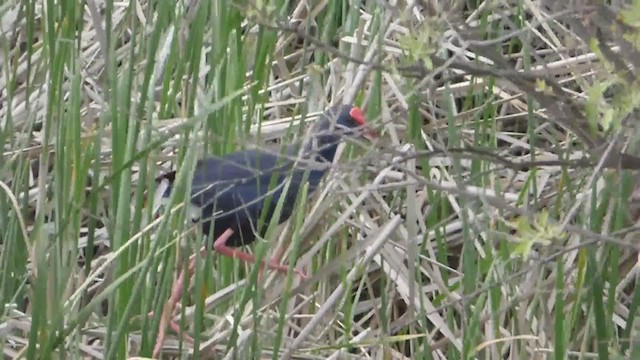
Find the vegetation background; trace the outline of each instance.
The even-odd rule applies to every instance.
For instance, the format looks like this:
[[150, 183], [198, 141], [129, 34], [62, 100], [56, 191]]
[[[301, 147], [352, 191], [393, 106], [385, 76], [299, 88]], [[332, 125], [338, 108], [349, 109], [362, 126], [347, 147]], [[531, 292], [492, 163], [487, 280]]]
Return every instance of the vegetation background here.
[[[213, 254], [203, 258], [175, 320], [194, 338], [193, 344], [170, 332], [162, 347], [163, 358], [272, 359], [638, 359], [638, 248], [637, 233], [638, 107], [640, 103], [640, 1], [469, 0], [465, 1], [281, 0], [129, 0], [7, 0], [0, 5], [0, 349], [6, 358], [106, 358], [150, 357], [157, 338], [161, 311], [176, 272], [203, 240], [186, 226], [183, 200], [195, 159], [206, 154], [222, 154], [247, 147], [293, 142], [329, 103], [351, 102], [362, 107], [381, 135], [377, 143], [345, 145], [321, 190], [300, 202], [296, 215], [251, 247], [260, 257], [284, 247], [287, 259], [313, 276], [308, 282], [271, 273], [258, 283], [257, 269]], [[149, 206], [157, 174], [180, 168], [173, 208], [156, 219]]]

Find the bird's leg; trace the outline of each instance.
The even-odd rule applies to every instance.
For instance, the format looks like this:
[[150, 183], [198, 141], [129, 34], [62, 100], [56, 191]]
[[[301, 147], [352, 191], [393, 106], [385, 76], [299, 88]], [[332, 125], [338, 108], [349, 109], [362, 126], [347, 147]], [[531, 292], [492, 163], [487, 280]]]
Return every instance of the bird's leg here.
[[[165, 305], [160, 320], [157, 339], [153, 351], [153, 358], [157, 358], [159, 354], [163, 344], [166, 331], [167, 322], [169, 322], [170, 327], [179, 334], [183, 336], [190, 341], [193, 341], [188, 335], [182, 334], [180, 328], [170, 319], [174, 309], [178, 301], [181, 297], [185, 274], [184, 268], [180, 273], [173, 286], [169, 300]], [[191, 276], [192, 270], [190, 265], [189, 268], [189, 277]]]
[[[193, 343], [193, 339], [187, 335], [182, 333], [181, 329], [175, 322], [170, 319], [177, 304], [182, 295], [185, 277], [185, 268], [180, 273], [173, 286], [171, 291], [171, 295], [169, 300], [163, 309], [163, 313], [160, 322], [157, 340], [153, 352], [154, 358], [158, 356], [164, 340], [167, 323], [168, 322], [170, 327], [177, 333], [181, 335], [184, 339]], [[195, 271], [196, 265], [196, 254], [190, 256], [188, 270], [189, 273], [187, 279], [191, 277]], [[229, 229], [219, 237], [217, 241], [221, 240], [225, 242], [233, 235], [233, 231]], [[201, 257], [206, 257], [207, 249], [206, 245], [200, 249]]]
[[[164, 308], [160, 323], [157, 340], [153, 352], [153, 357], [156, 358], [160, 353], [166, 332], [166, 327], [168, 322], [170, 327], [188, 341], [193, 342], [191, 338], [185, 334], [182, 334], [178, 325], [170, 319], [177, 304], [182, 295], [185, 277], [185, 269], [183, 269], [173, 285], [170, 298]], [[227, 246], [226, 243], [234, 233], [232, 229], [227, 229], [214, 243], [214, 250], [224, 256], [233, 257], [246, 262], [255, 264], [256, 260], [255, 256], [245, 252]], [[278, 263], [277, 259], [273, 259], [267, 263], [261, 262], [261, 268], [266, 265], [269, 268], [285, 274], [288, 272], [288, 265]], [[190, 256], [188, 269], [189, 275], [187, 279], [193, 275], [196, 267], [196, 254]], [[297, 269], [293, 271], [304, 279], [308, 278], [307, 274]], [[207, 247], [203, 246], [200, 251], [202, 257], [206, 256]]]
[[[224, 234], [214, 242], [214, 250], [225, 256], [236, 258], [244, 262], [255, 264], [257, 261], [254, 255], [227, 246], [226, 243], [230, 236], [225, 237]], [[266, 263], [263, 260], [260, 264], [261, 268], [266, 265], [270, 269], [286, 274], [288, 271], [288, 265], [284, 264], [280, 264], [272, 259], [273, 260]], [[297, 269], [293, 271], [304, 279], [309, 278], [305, 273]], [[225, 233], [229, 232], [234, 233], [230, 228]]]

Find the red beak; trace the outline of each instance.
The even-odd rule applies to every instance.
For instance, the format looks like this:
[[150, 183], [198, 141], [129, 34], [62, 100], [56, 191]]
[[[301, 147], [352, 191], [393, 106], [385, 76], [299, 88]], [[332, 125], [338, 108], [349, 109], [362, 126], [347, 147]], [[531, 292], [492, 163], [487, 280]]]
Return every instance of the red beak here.
[[362, 137], [368, 140], [373, 142], [374, 140], [378, 138], [378, 134], [372, 129], [368, 127], [364, 115], [361, 110], [361, 109], [357, 107], [353, 107], [350, 112], [350, 116], [354, 119], [361, 125], [362, 131]]

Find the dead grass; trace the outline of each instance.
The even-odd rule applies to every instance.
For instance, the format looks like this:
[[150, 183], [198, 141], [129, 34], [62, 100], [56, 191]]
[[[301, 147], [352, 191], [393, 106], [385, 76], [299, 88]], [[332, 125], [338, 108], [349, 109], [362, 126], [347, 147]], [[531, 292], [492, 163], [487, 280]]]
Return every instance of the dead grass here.
[[[174, 270], [183, 258], [178, 243], [198, 243], [171, 215], [154, 220], [141, 204], [154, 176], [200, 154], [291, 141], [299, 123], [312, 122], [328, 102], [352, 102], [361, 105], [382, 135], [377, 143], [344, 147], [324, 185], [290, 221], [267, 236], [268, 249], [300, 242], [295, 264], [313, 275], [306, 283], [272, 274], [264, 283], [256, 283], [255, 271], [212, 257], [194, 281], [197, 295], [173, 318], [197, 338], [195, 346], [172, 336], [165, 343], [163, 356], [294, 359], [612, 358], [636, 356], [634, 317], [640, 297], [636, 291], [637, 255], [634, 169], [640, 164], [631, 154], [636, 153], [637, 62], [636, 27], [611, 6], [547, 10], [535, 1], [482, 2], [474, 9], [459, 5], [443, 11], [441, 1], [422, 11], [413, 1], [356, 7], [324, 1], [295, 1], [278, 14], [229, 2], [225, 19], [216, 18], [212, 7], [203, 16], [200, 2], [170, 4], [141, 1], [107, 4], [91, 0], [75, 14], [80, 31], [70, 30], [45, 9], [50, 5], [68, 17], [61, 4], [8, 2], [0, 7], [2, 61], [0, 65], [0, 141], [4, 155], [0, 164], [0, 216], [0, 258], [3, 270], [0, 333], [6, 358], [41, 357], [115, 358], [150, 355], [159, 319], [141, 320], [147, 311], [161, 309]], [[267, 51], [271, 63], [264, 69], [257, 61]], [[111, 30], [107, 30], [106, 11], [111, 11]], [[198, 68], [191, 57], [199, 49]], [[264, 2], [276, 10], [281, 2]], [[237, 19], [238, 28], [224, 27]]]

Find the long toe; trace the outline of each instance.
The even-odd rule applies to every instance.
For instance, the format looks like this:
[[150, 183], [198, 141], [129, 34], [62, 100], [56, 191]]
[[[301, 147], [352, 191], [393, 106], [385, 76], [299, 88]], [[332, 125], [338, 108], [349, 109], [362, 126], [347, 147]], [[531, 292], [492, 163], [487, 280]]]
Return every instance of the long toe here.
[[183, 331], [182, 331], [180, 327], [176, 322], [172, 321], [170, 321], [170, 326], [173, 331], [177, 334], [184, 340], [190, 343], [194, 343], [194, 342], [193, 338], [188, 335]]
[[308, 280], [310, 277], [304, 272], [303, 271], [296, 268], [294, 268], [294, 272], [304, 280]]
[[[271, 269], [282, 273], [286, 275], [288, 272], [289, 267], [288, 264], [281, 264], [276, 261], [278, 260], [273, 259], [269, 262], [268, 267]], [[293, 271], [299, 276], [303, 279], [305, 280], [309, 278], [304, 272], [294, 267]]]

